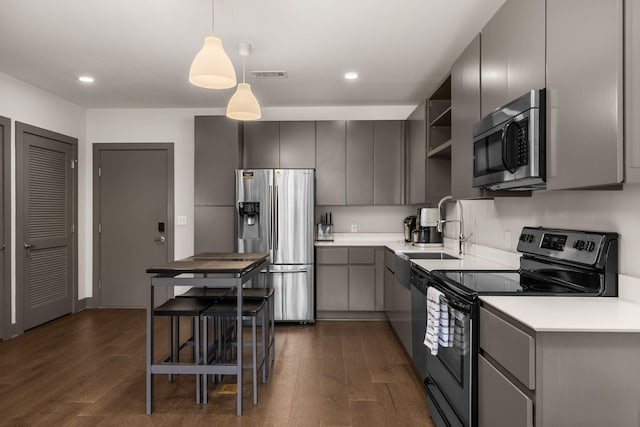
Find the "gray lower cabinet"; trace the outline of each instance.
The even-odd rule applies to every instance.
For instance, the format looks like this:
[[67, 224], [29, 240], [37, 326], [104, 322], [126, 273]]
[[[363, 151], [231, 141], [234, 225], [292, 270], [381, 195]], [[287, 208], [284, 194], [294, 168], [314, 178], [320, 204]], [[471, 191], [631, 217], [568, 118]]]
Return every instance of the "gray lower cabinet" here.
[[348, 265], [323, 265], [317, 264], [316, 267], [317, 311], [347, 311], [349, 298], [349, 269]]
[[383, 259], [378, 248], [370, 247], [316, 247], [316, 267], [317, 311], [337, 311], [366, 312], [381, 311], [384, 303], [381, 299], [383, 292], [383, 283], [382, 278], [377, 277], [382, 268], [375, 262]]
[[316, 153], [316, 135], [315, 122], [311, 121], [288, 121], [279, 123], [279, 168], [316, 168], [316, 163], [315, 155]]
[[346, 125], [346, 189], [347, 205], [374, 205], [374, 160], [373, 121], [348, 121]]
[[280, 168], [280, 135], [279, 122], [275, 121], [259, 121], [255, 122], [244, 122], [243, 150], [243, 168]]
[[547, 78], [547, 189], [553, 190], [605, 186], [621, 183], [624, 175], [623, 156], [623, 0], [547, 0], [547, 52], [546, 56]]
[[479, 427], [533, 427], [533, 400], [521, 391], [481, 355], [478, 358], [478, 369], [479, 423]]
[[575, 427], [628, 426], [637, 425], [640, 408], [640, 369], [637, 362], [640, 358], [640, 334], [631, 332], [592, 332], [534, 331], [484, 302], [480, 310], [480, 354], [478, 358], [478, 415], [480, 427]]
[[[507, 0], [488, 22], [482, 30], [481, 71], [481, 114], [484, 116], [494, 110], [533, 89], [545, 88], [545, 1]], [[573, 40], [573, 36], [568, 38], [566, 32], [571, 26], [564, 26], [565, 40]], [[581, 8], [579, 0], [574, 2], [576, 8]], [[564, 55], [568, 58], [574, 55]]]
[[352, 311], [376, 311], [375, 269], [375, 265], [349, 265], [349, 285], [348, 308]]
[[235, 206], [196, 206], [194, 208], [194, 253], [207, 252], [234, 252], [236, 242], [235, 235]]
[[346, 121], [320, 121], [316, 123], [316, 143], [315, 147], [316, 167], [316, 204], [319, 206], [340, 206], [346, 204]]
[[411, 290], [404, 287], [396, 280], [394, 272], [394, 259], [395, 255], [393, 251], [386, 249], [385, 254], [384, 289], [385, 304], [384, 305], [385, 313], [393, 330], [402, 343], [409, 356], [412, 356], [412, 313]]

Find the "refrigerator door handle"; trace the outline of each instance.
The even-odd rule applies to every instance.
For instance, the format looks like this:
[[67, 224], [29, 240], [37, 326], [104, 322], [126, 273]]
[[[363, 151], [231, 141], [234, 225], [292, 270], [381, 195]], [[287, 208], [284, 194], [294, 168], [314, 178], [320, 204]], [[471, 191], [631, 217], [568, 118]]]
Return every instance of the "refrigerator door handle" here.
[[273, 211], [273, 185], [269, 185], [269, 193], [268, 197], [269, 207], [268, 209], [271, 214], [270, 216], [269, 233], [269, 249], [273, 249], [273, 235], [274, 229], [273, 222], [274, 224]]
[[275, 239], [274, 246], [277, 251], [279, 244], [279, 196], [278, 187], [279, 186], [275, 185], [275, 219], [274, 223], [275, 225]]
[[294, 273], [305, 273], [309, 272], [309, 268], [305, 267], [300, 267], [302, 268], [289, 270], [269, 269], [268, 272], [271, 273], [281, 273], [285, 274]]

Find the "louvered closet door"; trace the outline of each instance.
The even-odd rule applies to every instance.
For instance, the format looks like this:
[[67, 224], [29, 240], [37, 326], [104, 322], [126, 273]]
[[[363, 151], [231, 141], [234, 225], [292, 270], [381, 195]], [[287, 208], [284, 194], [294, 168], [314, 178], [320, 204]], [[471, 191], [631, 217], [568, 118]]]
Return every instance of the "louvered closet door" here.
[[24, 174], [23, 275], [23, 296], [24, 330], [33, 327], [71, 312], [73, 295], [72, 280], [72, 234], [71, 230], [72, 218], [72, 171], [71, 167], [72, 151], [71, 145], [25, 132], [24, 137]]

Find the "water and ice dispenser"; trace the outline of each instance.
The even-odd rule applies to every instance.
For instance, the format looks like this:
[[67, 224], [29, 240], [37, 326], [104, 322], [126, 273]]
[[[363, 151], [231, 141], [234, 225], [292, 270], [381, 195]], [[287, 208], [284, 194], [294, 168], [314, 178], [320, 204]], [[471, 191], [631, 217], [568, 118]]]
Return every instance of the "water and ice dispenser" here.
[[260, 202], [238, 202], [239, 225], [238, 230], [240, 239], [260, 239], [261, 234], [260, 229], [261, 222], [260, 219]]

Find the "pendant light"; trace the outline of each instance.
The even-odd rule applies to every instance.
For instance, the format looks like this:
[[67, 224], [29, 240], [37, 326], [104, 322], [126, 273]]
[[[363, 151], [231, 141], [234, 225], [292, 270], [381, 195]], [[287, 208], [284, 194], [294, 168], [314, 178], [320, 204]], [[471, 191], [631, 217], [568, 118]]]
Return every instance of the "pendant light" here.
[[229, 101], [226, 112], [226, 116], [232, 119], [245, 121], [252, 120], [257, 120], [261, 118], [261, 111], [260, 106], [256, 98], [252, 92], [250, 85], [245, 82], [245, 59], [249, 54], [251, 50], [251, 42], [241, 42], [237, 44], [239, 53], [243, 58], [243, 82], [238, 84], [236, 91]]
[[[189, 74], [189, 82], [196, 86], [211, 89], [225, 89], [230, 88], [236, 85], [236, 79], [235, 70], [230, 59], [224, 50], [221, 39], [213, 35], [205, 37], [203, 46], [192, 62]], [[214, 29], [214, 0], [212, 0], [212, 34]]]

